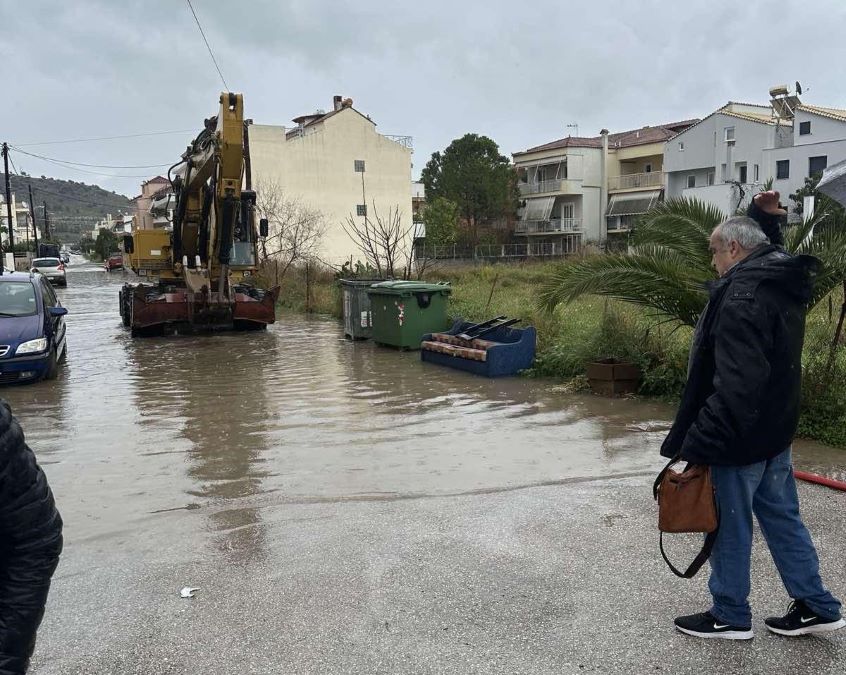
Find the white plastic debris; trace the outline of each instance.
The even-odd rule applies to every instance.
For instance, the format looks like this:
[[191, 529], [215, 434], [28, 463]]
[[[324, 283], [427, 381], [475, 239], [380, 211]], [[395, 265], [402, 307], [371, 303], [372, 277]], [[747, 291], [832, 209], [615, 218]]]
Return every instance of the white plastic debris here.
[[196, 587], [183, 587], [180, 592], [181, 598], [193, 598], [196, 591], [201, 590]]

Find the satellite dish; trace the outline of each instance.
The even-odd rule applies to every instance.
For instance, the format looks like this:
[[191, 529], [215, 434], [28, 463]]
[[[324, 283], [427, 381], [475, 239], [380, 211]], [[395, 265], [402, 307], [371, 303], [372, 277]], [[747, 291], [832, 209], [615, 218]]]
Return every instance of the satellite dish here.
[[799, 81], [796, 81], [795, 83], [796, 93], [797, 95], [801, 95], [802, 93], [802, 89], [800, 84]]

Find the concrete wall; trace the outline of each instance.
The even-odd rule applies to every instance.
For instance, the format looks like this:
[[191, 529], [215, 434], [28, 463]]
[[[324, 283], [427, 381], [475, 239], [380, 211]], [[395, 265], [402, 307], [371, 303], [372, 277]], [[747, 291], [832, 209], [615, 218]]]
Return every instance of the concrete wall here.
[[[339, 265], [350, 258], [359, 259], [363, 256], [343, 229], [342, 224], [350, 215], [360, 221], [364, 219], [355, 215], [357, 205], [365, 203], [362, 186], [362, 176], [369, 218], [373, 216], [374, 203], [380, 215], [386, 216], [389, 208], [400, 208], [403, 230], [409, 230], [412, 224], [411, 181], [411, 150], [377, 133], [374, 124], [353, 109], [346, 108], [307, 129], [303, 136], [286, 139], [284, 127], [253, 124], [250, 128], [250, 148], [254, 188], [258, 189], [263, 181], [272, 181], [279, 185], [286, 199], [297, 200], [323, 213], [326, 231], [321, 247], [321, 259], [328, 264]], [[365, 160], [365, 170], [363, 174], [354, 170], [354, 160]]]
[[[754, 182], [754, 166], [758, 166], [759, 182], [764, 182], [775, 171], [768, 166], [764, 149], [773, 147], [775, 130], [773, 125], [750, 121], [717, 112], [699, 124], [678, 135], [666, 144], [664, 155], [664, 169], [667, 173], [666, 185], [668, 197], [680, 196], [682, 190], [687, 189], [687, 175], [696, 175], [697, 186], [707, 186], [707, 172], [714, 171], [714, 184], [740, 179], [740, 166], [745, 164], [747, 168], [747, 182]], [[724, 142], [726, 127], [735, 127], [735, 145]], [[684, 143], [684, 150], [679, 150], [679, 143]], [[723, 165], [726, 165], [726, 173], [723, 175]]]
[[[796, 112], [794, 128], [795, 129], [793, 141], [795, 146], [831, 141], [842, 140], [846, 134], [846, 123], [819, 115], [807, 112], [800, 109]], [[800, 135], [799, 130], [801, 122], [811, 122], [811, 130], [810, 134]]]

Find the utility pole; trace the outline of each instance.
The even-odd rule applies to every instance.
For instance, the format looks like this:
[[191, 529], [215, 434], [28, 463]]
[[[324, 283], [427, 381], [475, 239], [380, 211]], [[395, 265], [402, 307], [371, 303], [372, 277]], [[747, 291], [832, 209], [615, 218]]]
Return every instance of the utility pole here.
[[49, 218], [47, 208], [46, 201], [43, 201], [44, 219], [44, 226], [43, 239], [46, 241], [52, 241], [52, 238], [50, 230]]
[[4, 163], [5, 181], [6, 204], [8, 223], [8, 236], [10, 250], [14, 251], [14, 238], [12, 218], [11, 193], [8, 157], [8, 145], [4, 141], [2, 148]]
[[31, 182], [28, 187], [29, 189], [29, 196], [30, 210], [32, 221], [32, 226], [34, 239], [35, 249], [35, 256], [38, 257], [38, 245], [37, 222], [35, 212], [32, 190]]

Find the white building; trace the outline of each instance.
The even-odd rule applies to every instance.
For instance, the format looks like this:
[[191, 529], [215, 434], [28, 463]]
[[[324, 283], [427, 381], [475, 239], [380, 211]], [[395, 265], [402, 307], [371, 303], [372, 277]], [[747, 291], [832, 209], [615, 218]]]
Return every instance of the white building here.
[[770, 105], [730, 102], [666, 143], [664, 153], [665, 187], [667, 197], [694, 197], [711, 204], [728, 214], [747, 207], [750, 199], [769, 179], [773, 179], [773, 188], [781, 192], [783, 204], [789, 204], [788, 195], [803, 186], [805, 178], [821, 173], [827, 166], [846, 159], [846, 110], [818, 107], [800, 103], [798, 97], [786, 95], [777, 94]]
[[389, 209], [398, 209], [403, 230], [410, 233], [412, 223], [411, 160], [412, 150], [410, 137], [386, 136], [377, 132], [373, 121], [352, 107], [352, 101], [335, 95], [332, 112], [319, 112], [294, 118], [295, 127], [253, 124], [248, 127], [253, 189], [279, 189], [284, 199], [298, 202], [321, 212], [325, 226], [319, 257], [324, 263], [339, 266], [352, 257], [358, 260], [363, 255], [342, 227], [349, 217], [362, 220], [374, 217], [373, 208], [382, 217], [387, 216]]
[[560, 255], [574, 252], [587, 243], [606, 243], [609, 233], [624, 233], [629, 230], [634, 218], [645, 212], [663, 196], [663, 153], [665, 141], [698, 120], [685, 120], [609, 134], [603, 129], [603, 135], [588, 138], [568, 137], [513, 154], [522, 200], [514, 235], [526, 242], [526, 255]]
[[[28, 202], [22, 201], [18, 202], [14, 193], [11, 196], [12, 229], [15, 245], [22, 242], [33, 241], [36, 233], [33, 228], [30, 208]], [[2, 228], [0, 236], [4, 245], [9, 242], [9, 228], [7, 210], [5, 195], [0, 194], [0, 228]], [[39, 230], [37, 234], [40, 240], [41, 234]]]

